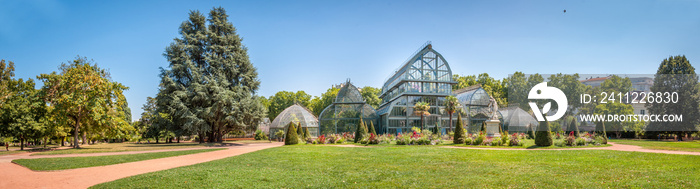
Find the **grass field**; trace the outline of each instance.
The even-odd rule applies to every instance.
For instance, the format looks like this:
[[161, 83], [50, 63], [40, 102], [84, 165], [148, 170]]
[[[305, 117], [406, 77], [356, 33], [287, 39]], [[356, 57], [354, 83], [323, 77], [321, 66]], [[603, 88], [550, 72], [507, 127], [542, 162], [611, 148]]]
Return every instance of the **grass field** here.
[[78, 157], [49, 158], [29, 159], [21, 159], [13, 160], [12, 162], [26, 167], [30, 169], [39, 171], [73, 169], [78, 168], [100, 166], [116, 164], [139, 161], [153, 159], [176, 156], [199, 153], [219, 150], [223, 150], [225, 148], [215, 148], [213, 149], [205, 149], [181, 151], [161, 152], [137, 154], [116, 155], [102, 156]]
[[191, 148], [196, 147], [207, 147], [216, 146], [229, 145], [237, 143], [241, 144], [258, 143], [267, 143], [270, 141], [241, 140], [243, 141], [232, 141], [223, 143], [206, 143], [200, 144], [196, 142], [168, 143], [162, 143], [158, 144], [152, 143], [148, 144], [142, 143], [143, 144], [129, 143], [101, 143], [93, 145], [85, 145], [78, 149], [68, 149], [49, 151], [36, 153], [31, 155], [44, 155], [67, 154], [92, 153], [109, 152], [136, 151], [158, 150], [169, 149]]
[[555, 188], [696, 188], [700, 186], [700, 156], [594, 150], [550, 151], [498, 151], [442, 148], [433, 146], [401, 146], [366, 148], [349, 148], [345, 147], [301, 145], [273, 148], [200, 164], [139, 175], [97, 185], [92, 188]]
[[680, 142], [664, 141], [642, 140], [629, 140], [613, 139], [609, 141], [619, 144], [624, 144], [631, 145], [640, 146], [647, 149], [666, 150], [681, 151], [700, 152], [700, 141], [686, 141]]

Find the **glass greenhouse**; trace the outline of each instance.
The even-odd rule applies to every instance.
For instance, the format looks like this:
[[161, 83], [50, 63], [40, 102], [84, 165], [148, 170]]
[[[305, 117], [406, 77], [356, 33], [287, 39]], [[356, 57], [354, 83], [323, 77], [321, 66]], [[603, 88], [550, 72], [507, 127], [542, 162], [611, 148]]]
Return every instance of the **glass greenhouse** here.
[[293, 122], [296, 124], [301, 123], [301, 127], [308, 127], [309, 134], [313, 137], [318, 136], [318, 119], [313, 115], [311, 111], [299, 105], [296, 104], [289, 107], [284, 110], [274, 119], [270, 125], [270, 134], [272, 139], [277, 137], [273, 135], [279, 130], [284, 130], [286, 134], [286, 128], [289, 123]]
[[379, 126], [377, 122], [378, 117], [374, 108], [367, 104], [365, 102], [361, 95], [360, 91], [348, 81], [347, 81], [340, 89], [334, 102], [323, 110], [319, 117], [320, 119], [320, 134], [327, 134], [349, 132], [355, 132], [361, 116], [366, 125], [372, 122], [377, 130], [379, 130]]
[[[460, 102], [466, 114], [465, 116], [469, 126], [468, 130], [471, 134], [479, 131], [484, 121], [490, 119], [490, 111], [489, 105], [491, 96], [479, 85], [475, 85], [469, 87], [458, 90], [454, 92], [456, 97]], [[501, 116], [500, 112], [496, 114], [498, 115], [500, 120]]]
[[531, 115], [527, 112], [520, 108], [516, 106], [514, 107], [509, 107], [499, 111], [503, 117], [502, 122], [504, 129], [509, 131], [511, 133], [517, 133], [515, 132], [523, 133], [527, 131], [529, 125], [535, 126], [539, 125], [538, 124], [537, 120]]
[[[446, 96], [452, 95], [452, 85], [456, 83], [452, 79], [452, 72], [447, 62], [442, 55], [433, 49], [431, 44], [428, 42], [408, 59], [396, 72], [387, 79], [382, 88], [382, 93], [380, 96], [382, 103], [377, 113], [380, 117], [380, 123], [381, 127], [377, 129], [378, 133], [388, 133], [393, 134], [410, 132], [412, 127], [421, 127], [421, 120], [420, 116], [414, 114], [413, 107], [416, 102], [427, 102], [430, 106], [429, 111], [431, 115], [425, 116], [424, 120], [426, 129], [438, 127], [443, 134], [449, 126], [449, 116], [444, 109], [445, 101]], [[456, 124], [455, 120], [452, 124]]]

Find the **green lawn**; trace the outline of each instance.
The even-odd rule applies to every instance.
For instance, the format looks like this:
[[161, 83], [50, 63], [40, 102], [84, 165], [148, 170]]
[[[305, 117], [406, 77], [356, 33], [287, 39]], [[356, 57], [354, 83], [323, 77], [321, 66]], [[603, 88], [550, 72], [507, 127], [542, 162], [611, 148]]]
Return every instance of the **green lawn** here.
[[74, 169], [78, 168], [100, 166], [116, 164], [139, 161], [153, 159], [176, 156], [220, 150], [225, 148], [215, 148], [213, 149], [205, 149], [181, 151], [161, 152], [137, 154], [116, 155], [102, 156], [78, 157], [47, 158], [29, 159], [21, 159], [13, 160], [12, 162], [26, 167], [30, 169], [39, 171], [52, 170]]
[[499, 151], [443, 148], [432, 146], [403, 146], [364, 148], [353, 148], [329, 146], [298, 145], [273, 148], [200, 164], [139, 175], [97, 185], [92, 188], [556, 188], [700, 188], [700, 156], [679, 155], [601, 150], [542, 151]]
[[700, 152], [700, 141], [686, 141], [680, 142], [664, 141], [642, 140], [629, 140], [613, 139], [609, 141], [619, 144], [623, 144], [640, 146], [647, 149], [666, 150], [681, 151]]
[[35, 153], [31, 155], [43, 155], [66, 154], [93, 153], [108, 152], [136, 151], [158, 150], [169, 149], [176, 149], [187, 148], [200, 147], [220, 145], [221, 144], [211, 144], [207, 143], [201, 144], [194, 142], [185, 142], [181, 143], [163, 143], [157, 144], [153, 143], [149, 144], [123, 143], [102, 143], [91, 145], [85, 145], [78, 149], [67, 149], [50, 151]]

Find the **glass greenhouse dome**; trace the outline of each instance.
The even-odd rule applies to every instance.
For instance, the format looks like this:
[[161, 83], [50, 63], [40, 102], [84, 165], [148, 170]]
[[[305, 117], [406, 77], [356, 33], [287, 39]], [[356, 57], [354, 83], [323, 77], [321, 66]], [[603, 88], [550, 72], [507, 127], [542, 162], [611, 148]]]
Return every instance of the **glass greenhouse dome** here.
[[277, 137], [273, 135], [279, 130], [282, 130], [286, 132], [287, 125], [291, 122], [296, 124], [301, 123], [301, 127], [307, 127], [311, 137], [315, 137], [318, 136], [318, 120], [308, 109], [296, 104], [289, 107], [284, 110], [274, 119], [270, 125], [270, 134], [273, 139]]
[[[460, 102], [463, 108], [467, 115], [466, 115], [469, 125], [468, 129], [470, 133], [474, 133], [479, 131], [484, 121], [490, 119], [490, 110], [489, 105], [491, 96], [479, 85], [475, 85], [466, 88], [455, 91], [455, 95]], [[500, 120], [503, 117], [500, 112], [496, 114], [498, 115]]]
[[527, 132], [528, 126], [537, 126], [538, 124], [537, 120], [531, 115], [527, 112], [520, 108], [516, 106], [512, 107], [509, 107], [499, 111], [503, 117], [502, 121], [503, 129], [507, 130], [511, 133], [523, 133]]
[[355, 132], [361, 116], [365, 124], [373, 123], [376, 130], [380, 130], [377, 120], [378, 117], [374, 108], [367, 104], [365, 102], [361, 95], [360, 91], [348, 81], [341, 87], [334, 102], [323, 110], [319, 117], [320, 119], [320, 134], [327, 134], [349, 132]]

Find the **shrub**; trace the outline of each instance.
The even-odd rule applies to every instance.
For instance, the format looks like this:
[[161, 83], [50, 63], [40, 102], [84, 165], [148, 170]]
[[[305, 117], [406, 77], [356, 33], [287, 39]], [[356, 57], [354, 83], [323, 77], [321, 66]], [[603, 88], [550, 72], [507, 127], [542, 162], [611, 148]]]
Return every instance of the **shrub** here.
[[285, 132], [282, 130], [278, 130], [275, 134], [276, 138], [277, 136], [278, 141], [282, 141], [280, 140], [285, 136]]
[[266, 134], [261, 130], [256, 130], [255, 132], [254, 139], [257, 140], [268, 140], [268, 138]]
[[572, 136], [568, 136], [565, 141], [566, 141], [566, 145], [570, 146], [574, 146], [578, 145], [576, 143], [576, 139]]
[[566, 142], [563, 140], [556, 140], [553, 142], [555, 146], [562, 147], [566, 146]]
[[341, 138], [337, 140], [336, 139], [336, 144], [344, 144], [345, 143], [345, 139]]
[[502, 134], [501, 139], [501, 145], [506, 146], [508, 145], [509, 140], [509, 136], [507, 131], [506, 131]]
[[509, 145], [512, 146], [521, 146], [524, 144], [522, 144], [517, 136], [517, 134], [513, 134], [510, 138]]
[[318, 142], [316, 143], [321, 144], [326, 144], [326, 139], [325, 135], [322, 135], [318, 137], [317, 140]]
[[370, 121], [370, 125], [368, 129], [368, 133], [373, 133], [371, 134], [377, 135], [375, 128], [373, 124], [373, 121]]
[[297, 132], [295, 128], [294, 123], [290, 122], [288, 126], [287, 131], [285, 138], [285, 145], [290, 145], [297, 144], [299, 143], [299, 139], [297, 135]]
[[303, 128], [301, 126], [301, 122], [299, 122], [295, 129], [296, 129], [297, 133], [297, 137], [298, 135], [299, 139], [303, 140], [307, 139], [303, 137], [306, 135], [304, 135]]
[[473, 143], [475, 145], [482, 145], [485, 139], [484, 133], [482, 132], [480, 132], [478, 136], [475, 139]]
[[596, 142], [600, 144], [607, 144], [607, 138], [603, 136], [597, 136], [596, 138]]
[[528, 129], [527, 136], [528, 134], [528, 139], [534, 139], [535, 137], [533, 130], [534, 128], [533, 129], [531, 124], [530, 126], [529, 124]]
[[575, 144], [578, 146], [585, 146], [586, 144], [586, 140], [582, 138], [578, 138], [577, 140], [576, 138]]
[[464, 143], [467, 145], [472, 145], [474, 141], [473, 140], [472, 138], [466, 138]]
[[304, 127], [304, 138], [309, 139], [311, 138], [308, 130], [308, 127]]
[[549, 122], [548, 121], [544, 121], [540, 122], [539, 127], [535, 133], [535, 144], [538, 146], [550, 146], [554, 143], [553, 142], [550, 129], [549, 126]]
[[318, 144], [317, 141], [318, 140], [314, 140], [313, 142], [312, 140], [312, 144]]
[[367, 132], [366, 128], [362, 119], [361, 117], [357, 127], [356, 130], [354, 138], [354, 142], [357, 143], [361, 141], [361, 139], [365, 137]]
[[463, 123], [461, 116], [458, 116], [457, 122], [457, 126], [455, 129], [455, 131], [453, 139], [453, 143], [456, 144], [461, 144], [465, 143], [465, 137], [466, 139], [465, 133], [465, 129], [462, 127]]
[[490, 143], [492, 147], [493, 146], [501, 146], [502, 144], [501, 138], [499, 137], [494, 137], [496, 138], [492, 138]]
[[409, 135], [403, 135], [399, 134], [396, 138], [397, 142], [397, 145], [406, 145], [410, 144], [411, 138]]

